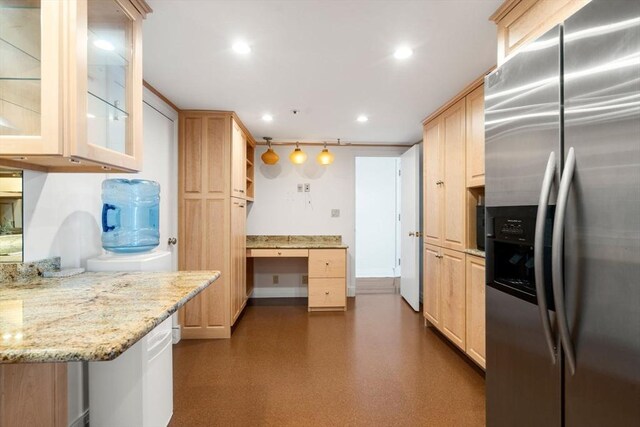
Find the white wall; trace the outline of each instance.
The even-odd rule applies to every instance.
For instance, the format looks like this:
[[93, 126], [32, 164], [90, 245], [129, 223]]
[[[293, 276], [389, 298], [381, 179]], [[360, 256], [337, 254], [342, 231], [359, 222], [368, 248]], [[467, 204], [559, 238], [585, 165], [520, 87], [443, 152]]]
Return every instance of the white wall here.
[[[63, 267], [85, 267], [87, 259], [102, 253], [101, 242], [101, 184], [104, 179], [112, 178], [117, 175], [97, 174], [65, 174], [24, 171], [24, 261], [30, 261], [59, 256]], [[161, 182], [161, 217], [161, 235], [160, 248], [166, 248], [167, 233], [175, 236], [177, 218], [177, 113], [151, 93], [145, 90], [144, 121], [144, 148], [143, 173], [124, 177], [151, 179]], [[87, 404], [85, 371], [81, 363], [68, 363], [69, 423], [74, 422], [87, 409]], [[166, 117], [160, 114], [158, 110], [175, 119], [175, 125]], [[152, 104], [156, 109], [152, 108], [147, 104]]]
[[388, 277], [398, 277], [397, 271], [398, 257], [397, 238], [398, 212], [397, 200], [399, 161], [399, 157], [358, 157], [355, 164], [356, 206], [355, 232], [357, 253], [355, 259], [355, 274], [357, 278]]
[[[309, 158], [303, 166], [293, 166], [287, 158], [293, 147], [274, 147], [280, 158], [279, 164], [272, 166], [264, 165], [260, 160], [260, 156], [267, 148], [260, 145], [256, 151], [255, 202], [250, 206], [247, 223], [247, 234], [262, 235], [341, 235], [344, 243], [349, 246], [348, 253], [347, 281], [350, 295], [355, 295], [355, 271], [354, 267], [355, 247], [355, 158], [359, 156], [376, 157], [398, 156], [405, 151], [407, 147], [361, 147], [353, 146], [329, 147], [335, 155], [335, 162], [328, 166], [320, 166], [315, 161], [315, 156], [320, 152], [321, 147], [302, 146], [303, 150], [309, 154]], [[255, 288], [286, 288], [279, 294], [277, 290], [266, 291], [256, 289], [256, 292], [270, 292], [270, 296], [290, 296], [297, 292], [296, 288], [307, 288], [302, 284], [302, 275], [307, 273], [305, 264], [297, 266], [290, 264], [297, 262], [281, 260], [283, 264], [260, 260], [255, 262]], [[311, 193], [297, 193], [297, 183], [311, 183]], [[284, 275], [280, 274], [280, 285], [272, 285], [272, 274], [279, 274], [276, 268], [285, 271]], [[331, 218], [331, 209], [340, 209], [340, 218]]]

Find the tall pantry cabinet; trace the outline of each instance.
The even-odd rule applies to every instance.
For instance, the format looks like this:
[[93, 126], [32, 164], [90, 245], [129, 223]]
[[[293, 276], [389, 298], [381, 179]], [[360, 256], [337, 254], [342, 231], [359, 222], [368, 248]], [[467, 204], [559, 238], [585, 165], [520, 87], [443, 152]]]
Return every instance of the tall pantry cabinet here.
[[247, 165], [253, 164], [253, 159], [247, 158], [247, 152], [253, 153], [255, 142], [234, 112], [182, 111], [180, 115], [179, 132], [179, 270], [221, 270], [221, 277], [210, 287], [184, 306], [179, 315], [183, 338], [230, 338], [231, 327], [247, 303], [246, 283], [245, 228], [247, 203], [253, 199], [247, 197]]
[[423, 234], [425, 246], [423, 253], [424, 278], [423, 289], [424, 319], [434, 327], [481, 366], [484, 367], [484, 303], [483, 281], [484, 273], [483, 252], [476, 249], [476, 205], [484, 195], [484, 108], [483, 79], [479, 78], [450, 102], [423, 121], [424, 164], [424, 215]]

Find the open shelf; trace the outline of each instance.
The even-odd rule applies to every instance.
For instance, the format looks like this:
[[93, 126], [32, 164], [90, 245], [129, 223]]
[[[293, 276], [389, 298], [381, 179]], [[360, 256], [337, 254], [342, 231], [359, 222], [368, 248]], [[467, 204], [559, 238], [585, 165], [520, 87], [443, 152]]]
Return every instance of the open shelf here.
[[[485, 189], [484, 185], [479, 187], [473, 187], [467, 188], [467, 197], [466, 201], [467, 207], [466, 211], [467, 217], [467, 247], [466, 249], [475, 251], [479, 250], [485, 252], [481, 249], [478, 249], [477, 242], [478, 233], [477, 232], [477, 207], [480, 200], [484, 206], [485, 200]], [[478, 253], [479, 257], [483, 255], [483, 253]]]
[[246, 148], [246, 195], [248, 201], [253, 201], [255, 192], [254, 184], [255, 164], [254, 166], [255, 156], [255, 142], [248, 138], [247, 137]]

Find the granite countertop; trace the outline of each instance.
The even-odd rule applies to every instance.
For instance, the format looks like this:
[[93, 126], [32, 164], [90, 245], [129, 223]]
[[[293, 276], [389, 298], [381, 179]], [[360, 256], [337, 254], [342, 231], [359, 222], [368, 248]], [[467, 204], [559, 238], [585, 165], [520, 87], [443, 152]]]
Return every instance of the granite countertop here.
[[0, 282], [0, 363], [62, 362], [73, 361], [104, 361], [116, 358], [187, 302], [214, 282], [221, 274], [217, 271], [196, 271], [198, 272], [86, 273], [66, 278], [46, 279], [39, 277]]
[[465, 249], [465, 253], [475, 256], [485, 258], [485, 251], [477, 249]]
[[337, 235], [248, 235], [246, 239], [246, 248], [249, 249], [345, 249], [349, 247], [343, 244], [341, 236]]

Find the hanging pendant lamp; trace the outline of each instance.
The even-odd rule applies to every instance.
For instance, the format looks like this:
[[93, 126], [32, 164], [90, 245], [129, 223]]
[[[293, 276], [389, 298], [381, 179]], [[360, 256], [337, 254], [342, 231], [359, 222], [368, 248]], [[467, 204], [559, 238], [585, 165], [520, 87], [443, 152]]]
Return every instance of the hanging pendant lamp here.
[[[332, 163], [333, 163], [335, 156], [328, 150], [326, 141], [325, 140], [323, 150], [319, 153], [316, 159], [317, 163], [321, 165], [328, 165]], [[340, 139], [338, 139], [338, 144], [340, 144]]]
[[274, 165], [278, 162], [279, 158], [278, 154], [273, 150], [271, 146], [271, 142], [272, 138], [270, 137], [263, 137], [263, 139], [267, 142], [268, 148], [261, 156], [262, 161], [266, 164], [269, 165]]
[[300, 149], [299, 144], [300, 143], [296, 142], [296, 148], [290, 153], [289, 158], [292, 163], [295, 164], [299, 165], [305, 163], [307, 159], [307, 154]]

